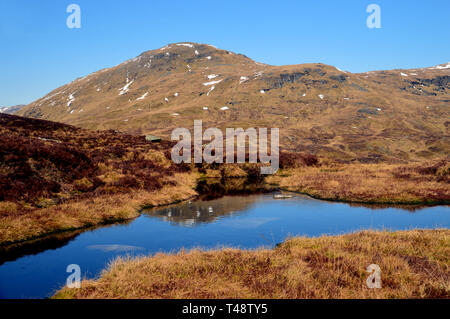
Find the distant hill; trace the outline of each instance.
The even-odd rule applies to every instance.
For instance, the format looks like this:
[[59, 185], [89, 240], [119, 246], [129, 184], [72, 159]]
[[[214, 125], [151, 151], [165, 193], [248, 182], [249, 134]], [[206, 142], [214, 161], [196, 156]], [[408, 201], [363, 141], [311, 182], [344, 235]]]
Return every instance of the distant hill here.
[[21, 104], [19, 105], [18, 105], [7, 107], [0, 107], [0, 113], [13, 114], [17, 112], [25, 106], [26, 105]]
[[45, 96], [20, 110], [19, 115], [61, 122], [91, 129], [118, 129], [133, 134], [152, 134], [168, 138], [175, 127], [186, 127], [192, 129], [194, 119], [202, 119], [205, 127], [280, 127], [281, 145], [289, 151], [304, 151], [346, 162], [353, 161], [368, 162], [391, 161], [396, 162], [440, 158], [449, 155], [450, 93], [450, 63], [422, 69], [378, 71], [354, 74], [320, 63], [280, 66], [272, 66], [256, 62], [245, 56], [204, 44], [190, 43], [175, 43], [162, 48], [146, 52], [113, 68], [101, 70], [56, 89]]

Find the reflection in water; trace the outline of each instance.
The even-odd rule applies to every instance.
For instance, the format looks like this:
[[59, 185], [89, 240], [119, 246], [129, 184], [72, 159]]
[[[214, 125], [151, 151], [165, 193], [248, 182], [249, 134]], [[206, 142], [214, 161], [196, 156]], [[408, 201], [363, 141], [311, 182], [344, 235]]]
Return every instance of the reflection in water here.
[[[192, 227], [207, 223], [213, 223], [222, 218], [229, 216], [241, 215], [248, 212], [253, 206], [264, 201], [269, 201], [273, 200], [270, 196], [247, 195], [249, 196], [228, 196], [217, 199], [206, 201], [197, 201], [174, 205], [163, 208], [157, 208], [141, 211], [146, 215], [159, 218], [163, 220], [179, 226]], [[383, 204], [367, 204], [352, 203], [348, 204], [341, 204], [349, 207], [370, 209], [370, 211], [384, 211], [387, 209], [397, 208], [410, 213], [416, 213], [428, 207], [426, 206], [398, 205], [391, 206]], [[316, 201], [305, 195], [295, 194], [295, 200], [304, 200], [308, 202]], [[282, 202], [289, 202], [290, 198], [278, 199], [281, 196], [274, 195], [273, 199], [276, 199], [282, 204]], [[246, 223], [257, 224], [263, 221], [255, 221], [245, 220]], [[322, 202], [332, 205], [337, 203], [329, 202]]]
[[[376, 204], [358, 203], [349, 203], [347, 204], [351, 207], [358, 207], [369, 208], [373, 210], [382, 210], [390, 208], [397, 208], [410, 213], [414, 213], [419, 212], [424, 209], [436, 206], [437, 205], [418, 205], [386, 204], [382, 204], [374, 203]], [[450, 207], [447, 205], [440, 205], [440, 207]]]
[[83, 232], [87, 230], [77, 230], [79, 231], [67, 232], [48, 236], [42, 239], [28, 241], [21, 243], [4, 246], [0, 246], [0, 265], [8, 261], [13, 261], [23, 256], [28, 255], [34, 255], [50, 249], [56, 249], [64, 246], [79, 235], [82, 231]]
[[99, 250], [103, 252], [130, 252], [139, 250], [143, 250], [146, 248], [142, 247], [126, 245], [111, 244], [109, 245], [93, 245], [87, 246], [88, 249], [95, 250]]
[[[21, 257], [29, 255], [35, 255], [45, 251], [57, 249], [65, 246], [81, 234], [86, 232], [98, 230], [102, 228], [112, 226], [110, 225], [101, 225], [72, 231], [68, 231], [45, 236], [45, 237], [9, 245], [1, 246], [0, 244], [0, 267], [4, 262], [13, 261]], [[125, 225], [131, 223], [131, 219], [115, 223]]]
[[193, 227], [201, 224], [214, 222], [223, 217], [241, 214], [248, 210], [257, 203], [263, 201], [265, 197], [259, 196], [240, 196], [236, 197], [224, 197], [209, 201], [202, 201], [190, 202], [180, 205], [175, 205], [164, 208], [160, 208], [142, 211], [144, 214], [160, 218], [165, 221], [188, 227]]
[[77, 264], [82, 268], [82, 277], [95, 278], [114, 259], [120, 256], [136, 256], [154, 254], [160, 252], [171, 252], [199, 247], [210, 249], [221, 247], [233, 247], [249, 249], [265, 246], [272, 247], [291, 236], [311, 236], [334, 235], [366, 229], [380, 229], [399, 230], [415, 228], [450, 228], [450, 210], [448, 206], [428, 207], [411, 212], [401, 208], [352, 205], [315, 200], [301, 195], [286, 199], [274, 199], [273, 194], [259, 195], [225, 197], [208, 201], [187, 202], [169, 207], [145, 211], [142, 215], [126, 224], [118, 224], [59, 234], [37, 241], [6, 247], [0, 247], [0, 290], [0, 298], [48, 297], [65, 283], [68, 275], [66, 271], [68, 265]]

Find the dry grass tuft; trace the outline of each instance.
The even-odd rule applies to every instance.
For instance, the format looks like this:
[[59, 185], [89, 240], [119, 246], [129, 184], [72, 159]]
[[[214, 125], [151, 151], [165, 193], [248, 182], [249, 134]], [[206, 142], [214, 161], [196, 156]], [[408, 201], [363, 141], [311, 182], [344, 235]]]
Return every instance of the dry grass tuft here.
[[302, 192], [317, 198], [351, 202], [405, 204], [450, 204], [449, 170], [447, 161], [439, 161], [438, 162], [411, 164], [406, 165], [384, 164], [329, 164], [318, 166], [305, 166], [283, 170], [276, 175], [266, 179], [268, 183], [275, 184], [286, 190]]
[[[158, 254], [153, 257], [133, 259], [119, 259], [112, 263], [98, 280], [83, 280], [81, 289], [63, 289], [56, 294], [54, 298], [450, 298], [450, 272], [449, 267], [450, 245], [450, 230], [415, 230], [399, 232], [364, 232], [332, 237], [308, 238], [293, 238], [271, 250], [246, 251], [233, 249], [224, 249], [216, 251], [182, 251], [174, 255]], [[378, 264], [381, 269], [382, 289], [367, 289], [366, 282], [368, 275], [366, 269], [369, 264]]]
[[1, 203], [1, 208], [9, 209], [9, 213], [0, 215], [0, 243], [1, 245], [33, 239], [53, 233], [89, 227], [95, 225], [117, 222], [137, 217], [139, 213], [139, 209], [146, 206], [156, 206], [165, 205], [186, 199], [196, 195], [194, 190], [196, 175], [185, 173], [173, 175], [170, 180], [175, 186], [169, 184], [156, 191], [136, 190], [126, 194], [105, 195], [87, 198], [83, 200], [68, 202], [39, 209], [18, 210], [14, 203]]

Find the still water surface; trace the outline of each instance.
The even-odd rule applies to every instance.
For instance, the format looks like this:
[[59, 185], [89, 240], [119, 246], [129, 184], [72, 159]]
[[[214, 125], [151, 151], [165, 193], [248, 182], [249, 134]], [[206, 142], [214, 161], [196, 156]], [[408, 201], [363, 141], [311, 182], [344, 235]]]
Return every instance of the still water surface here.
[[35, 243], [6, 253], [0, 252], [0, 298], [43, 298], [51, 296], [55, 291], [64, 285], [67, 277], [66, 268], [69, 264], [78, 264], [81, 268], [83, 277], [94, 278], [117, 256], [129, 255], [133, 256], [153, 254], [157, 252], [175, 252], [183, 248], [189, 249], [194, 247], [213, 248], [228, 246], [250, 249], [263, 246], [272, 247], [289, 236], [301, 235], [308, 236], [318, 236], [326, 234], [340, 234], [365, 229], [378, 229], [401, 230], [416, 228], [450, 228], [450, 207], [440, 206], [411, 209], [388, 207], [380, 208], [359, 206], [315, 200], [305, 196], [296, 196], [290, 199], [276, 200], [271, 194], [259, 195], [225, 197], [210, 201], [197, 201], [144, 212], [141, 216], [127, 224], [120, 224], [79, 232], [49, 237], [45, 242]]

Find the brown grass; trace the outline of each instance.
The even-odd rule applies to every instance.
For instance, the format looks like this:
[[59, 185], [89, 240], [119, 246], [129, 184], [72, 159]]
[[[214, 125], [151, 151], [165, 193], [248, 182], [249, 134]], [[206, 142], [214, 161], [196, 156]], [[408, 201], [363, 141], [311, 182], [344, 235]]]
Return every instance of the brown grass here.
[[[176, 255], [158, 254], [153, 257], [133, 259], [117, 259], [101, 276], [98, 280], [83, 280], [81, 289], [63, 289], [56, 294], [54, 298], [450, 298], [450, 276], [449, 267], [450, 245], [450, 230], [415, 230], [400, 232], [364, 232], [332, 237], [308, 238], [293, 238], [271, 250], [246, 251], [233, 249], [224, 249], [216, 251], [182, 251]], [[377, 264], [381, 269], [382, 289], [368, 289], [366, 285], [368, 274], [365, 269], [371, 264]]]
[[164, 205], [187, 199], [197, 194], [194, 189], [196, 176], [190, 173], [175, 174], [171, 179], [176, 186], [167, 185], [157, 191], [137, 190], [124, 194], [105, 195], [74, 201], [39, 209], [23, 210], [18, 210], [15, 203], [0, 202], [0, 211], [0, 245], [28, 240], [58, 232], [83, 228], [95, 225], [115, 222], [138, 217], [140, 208], [148, 206], [157, 206]]
[[304, 193], [316, 198], [352, 202], [377, 203], [406, 204], [450, 204], [449, 169], [448, 161], [435, 162], [404, 165], [382, 164], [325, 164], [321, 166], [306, 166], [283, 170], [267, 179], [268, 183], [279, 185], [282, 189]]
[[[225, 194], [260, 191], [266, 188], [258, 186], [265, 180], [256, 164], [230, 165], [175, 165], [170, 159], [171, 142], [148, 143], [143, 136], [133, 136], [114, 131], [93, 132], [58, 123], [0, 114], [0, 141], [3, 146], [0, 150], [0, 245], [31, 239], [55, 232], [82, 228], [136, 217], [140, 206], [147, 204], [161, 205], [192, 196], [197, 190]], [[450, 164], [445, 160], [408, 165], [378, 164], [327, 164], [316, 156], [308, 153], [295, 153], [282, 151], [280, 158], [281, 172], [266, 179], [269, 183], [289, 190], [302, 192], [320, 198], [353, 202], [402, 203], [426, 204], [450, 202]], [[195, 184], [195, 176], [221, 178], [214, 184]], [[246, 177], [245, 184], [225, 181], [232, 177]]]
[[59, 123], [18, 117], [10, 115], [0, 114], [0, 177], [0, 201], [16, 202], [20, 206], [47, 207], [53, 204], [60, 204], [68, 200], [81, 199], [109, 194], [127, 193], [136, 190], [155, 191], [164, 187], [170, 177], [177, 173], [190, 172], [190, 167], [186, 165], [176, 165], [170, 159], [170, 149], [173, 143], [164, 140], [159, 143], [150, 143], [142, 136], [133, 136], [114, 131], [97, 132], [84, 130]]
[[140, 207], [151, 205], [155, 206], [172, 203], [179, 200], [191, 197], [195, 194], [195, 176], [188, 165], [176, 165], [170, 159], [171, 142], [150, 143], [142, 136], [133, 136], [114, 131], [94, 132], [59, 123], [0, 114], [0, 214], [0, 245], [32, 239], [56, 232], [78, 229], [96, 225], [129, 219], [138, 216]]

